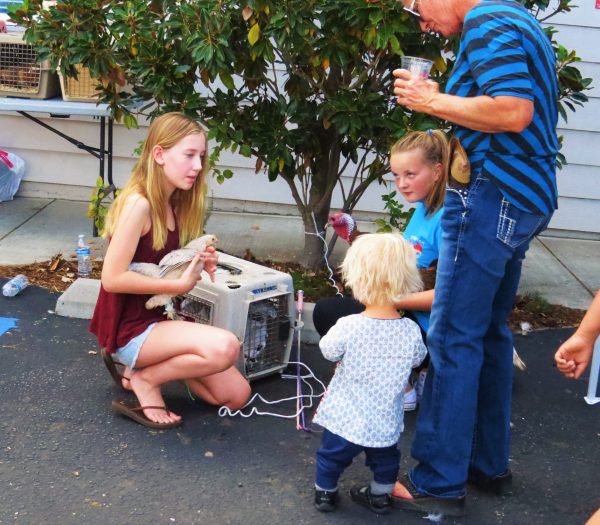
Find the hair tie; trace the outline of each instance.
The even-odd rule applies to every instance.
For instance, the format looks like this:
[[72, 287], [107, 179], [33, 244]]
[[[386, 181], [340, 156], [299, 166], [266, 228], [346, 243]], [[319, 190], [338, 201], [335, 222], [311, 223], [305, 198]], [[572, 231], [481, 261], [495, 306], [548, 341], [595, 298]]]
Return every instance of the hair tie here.
[[432, 129], [428, 129], [426, 132], [427, 134], [431, 136], [433, 135], [433, 131]]

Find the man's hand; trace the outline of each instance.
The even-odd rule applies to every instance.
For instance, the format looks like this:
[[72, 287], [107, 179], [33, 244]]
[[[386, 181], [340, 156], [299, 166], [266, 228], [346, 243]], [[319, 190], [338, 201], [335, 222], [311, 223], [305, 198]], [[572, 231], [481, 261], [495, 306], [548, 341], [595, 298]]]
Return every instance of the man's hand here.
[[397, 69], [392, 72], [395, 78], [394, 85], [394, 94], [397, 98], [397, 103], [417, 112], [431, 113], [431, 103], [433, 99], [439, 92], [439, 84], [429, 79], [423, 79], [411, 74], [408, 70], [402, 69]]
[[431, 80], [418, 78], [405, 69], [395, 69], [392, 74], [396, 77], [394, 84], [394, 94], [397, 98], [397, 103], [417, 112], [422, 112], [453, 123], [466, 128], [487, 133], [502, 133], [506, 132], [521, 133], [531, 122], [533, 117], [534, 105], [532, 100], [506, 95], [493, 96], [482, 95], [471, 97], [465, 97], [440, 93], [438, 84]]

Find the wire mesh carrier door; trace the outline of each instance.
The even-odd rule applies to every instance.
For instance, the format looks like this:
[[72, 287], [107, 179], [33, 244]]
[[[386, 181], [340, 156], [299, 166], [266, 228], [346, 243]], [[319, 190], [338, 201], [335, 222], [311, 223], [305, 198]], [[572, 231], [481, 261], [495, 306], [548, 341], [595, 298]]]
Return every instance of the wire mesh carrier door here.
[[74, 67], [77, 73], [77, 77], [66, 77], [59, 72], [59, 76], [63, 100], [68, 101], [88, 102], [99, 100], [100, 93], [97, 89], [99, 83], [98, 79], [92, 77], [88, 68], [76, 63]]
[[175, 299], [174, 304], [177, 314], [185, 319], [226, 329], [234, 333], [241, 342], [241, 350], [237, 367], [249, 380], [282, 371], [288, 365], [293, 337], [293, 324], [295, 317], [294, 295], [292, 277], [288, 274], [235, 257], [219, 253], [219, 264], [214, 284], [205, 275], [190, 292]]
[[60, 87], [57, 74], [50, 69], [50, 65], [48, 59], [38, 63], [38, 56], [32, 45], [25, 43], [23, 33], [15, 32], [13, 33], [0, 33], [0, 96], [8, 96], [39, 99], [53, 98], [60, 95]]

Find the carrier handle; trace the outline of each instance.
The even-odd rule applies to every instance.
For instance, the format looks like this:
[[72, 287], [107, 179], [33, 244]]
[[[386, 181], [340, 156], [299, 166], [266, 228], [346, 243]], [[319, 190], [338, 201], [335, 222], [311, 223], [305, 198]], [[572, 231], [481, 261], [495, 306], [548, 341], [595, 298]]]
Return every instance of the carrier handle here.
[[241, 269], [231, 265], [224, 263], [218, 262], [217, 264], [217, 268], [220, 268], [227, 271], [232, 275], [238, 275], [242, 273]]

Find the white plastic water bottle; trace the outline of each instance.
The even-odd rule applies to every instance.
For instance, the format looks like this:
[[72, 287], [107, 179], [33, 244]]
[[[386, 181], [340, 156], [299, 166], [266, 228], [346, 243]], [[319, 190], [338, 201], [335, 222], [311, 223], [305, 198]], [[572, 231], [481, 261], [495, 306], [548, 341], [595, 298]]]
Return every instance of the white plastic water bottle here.
[[19, 274], [4, 284], [2, 288], [2, 292], [4, 296], [9, 297], [14, 297], [27, 287], [29, 283], [28, 279], [24, 274]]
[[85, 277], [91, 275], [91, 254], [89, 245], [86, 245], [84, 239], [84, 235], [79, 233], [78, 240], [78, 246], [76, 251], [78, 263], [78, 275], [81, 277]]

